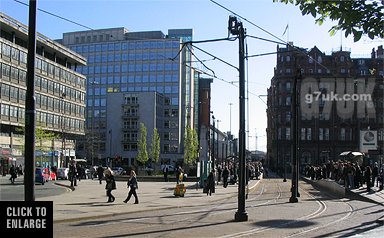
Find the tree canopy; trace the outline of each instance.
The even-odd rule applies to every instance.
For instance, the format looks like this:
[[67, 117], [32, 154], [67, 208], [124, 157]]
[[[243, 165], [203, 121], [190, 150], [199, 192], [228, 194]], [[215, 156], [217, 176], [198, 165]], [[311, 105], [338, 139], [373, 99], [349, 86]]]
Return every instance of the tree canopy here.
[[328, 1], [304, 0], [272, 0], [275, 2], [292, 3], [299, 7], [303, 15], [307, 15], [311, 14], [315, 19], [315, 22], [320, 25], [328, 18], [338, 23], [330, 28], [330, 34], [334, 35], [337, 31], [341, 30], [345, 31], [345, 35], [346, 37], [352, 34], [355, 42], [359, 41], [363, 35], [367, 35], [370, 39], [374, 39], [376, 37], [384, 38], [384, 0], [362, 0]]

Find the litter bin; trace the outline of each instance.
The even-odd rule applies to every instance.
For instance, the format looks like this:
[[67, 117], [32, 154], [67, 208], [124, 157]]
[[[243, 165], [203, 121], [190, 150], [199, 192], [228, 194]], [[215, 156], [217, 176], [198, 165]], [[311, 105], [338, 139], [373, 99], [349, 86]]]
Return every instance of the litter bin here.
[[184, 197], [184, 195], [186, 191], [186, 186], [185, 188], [184, 184], [177, 184], [174, 190], [174, 195], [177, 196]]

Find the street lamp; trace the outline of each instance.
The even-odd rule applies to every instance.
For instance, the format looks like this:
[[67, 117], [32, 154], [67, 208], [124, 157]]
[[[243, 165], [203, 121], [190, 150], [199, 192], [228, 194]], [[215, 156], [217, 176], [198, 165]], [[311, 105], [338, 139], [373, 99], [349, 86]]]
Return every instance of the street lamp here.
[[248, 215], [245, 209], [245, 180], [246, 182], [245, 173], [246, 170], [245, 165], [245, 102], [245, 30], [243, 26], [242, 22], [238, 21], [235, 16], [230, 16], [228, 22], [228, 31], [233, 35], [238, 36], [239, 42], [239, 83], [239, 146], [239, 175], [238, 198], [238, 209], [235, 215], [235, 221], [239, 221], [239, 222], [248, 220]]

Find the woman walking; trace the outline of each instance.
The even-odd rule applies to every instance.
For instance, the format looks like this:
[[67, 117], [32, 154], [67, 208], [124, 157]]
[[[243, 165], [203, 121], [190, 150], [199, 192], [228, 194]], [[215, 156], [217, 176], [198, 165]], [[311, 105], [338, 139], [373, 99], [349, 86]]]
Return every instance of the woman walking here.
[[131, 170], [130, 175], [130, 177], [127, 184], [130, 189], [127, 198], [122, 202], [127, 203], [129, 201], [132, 195], [135, 197], [135, 201], [134, 204], [138, 204], [139, 202], [138, 197], [136, 191], [137, 188], [138, 190], [138, 184], [135, 171], [133, 170]]
[[106, 185], [105, 189], [107, 190], [108, 201], [107, 201], [108, 203], [113, 202], [115, 201], [115, 197], [112, 194], [112, 190], [115, 190], [116, 188], [116, 183], [114, 178], [113, 171], [109, 168], [107, 168], [104, 172], [105, 175]]

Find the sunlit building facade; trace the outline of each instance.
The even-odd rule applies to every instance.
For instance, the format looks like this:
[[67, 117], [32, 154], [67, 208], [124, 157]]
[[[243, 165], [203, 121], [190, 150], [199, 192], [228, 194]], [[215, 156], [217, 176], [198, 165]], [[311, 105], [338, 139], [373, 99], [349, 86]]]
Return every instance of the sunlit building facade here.
[[[131, 32], [124, 28], [110, 28], [88, 31], [64, 33], [63, 38], [60, 42], [87, 58], [88, 62], [87, 66], [77, 67], [77, 72], [87, 76], [87, 110], [86, 114], [87, 122], [87, 130], [92, 142], [84, 142], [82, 150], [84, 157], [90, 158], [94, 161], [104, 162], [104, 158], [113, 159], [119, 158], [124, 165], [131, 165], [137, 153], [136, 142], [129, 142], [125, 139], [138, 134], [140, 123], [144, 121], [144, 117], [151, 117], [155, 121], [160, 121], [156, 125], [160, 135], [161, 145], [161, 162], [176, 162], [182, 159], [184, 134], [185, 128], [196, 124], [193, 111], [195, 100], [195, 83], [192, 76], [191, 60], [192, 54], [189, 46], [181, 44], [192, 40], [192, 29], [179, 29], [169, 30], [167, 35], [159, 31]], [[141, 92], [156, 92], [163, 101], [162, 111], [145, 115], [143, 110], [143, 105], [137, 100], [134, 104], [141, 107], [141, 112], [132, 118], [109, 115], [109, 94], [120, 94], [119, 99], [128, 98], [143, 99]], [[119, 133], [113, 132], [115, 130], [122, 131], [127, 123], [132, 125], [129, 132]], [[110, 135], [109, 125], [118, 125], [112, 132], [113, 138]], [[148, 140], [153, 136], [152, 126], [148, 130]], [[126, 102], [121, 101], [121, 108], [127, 108]], [[133, 114], [136, 110], [135, 105], [131, 105]], [[112, 139], [115, 143], [110, 143]]]
[[[36, 124], [38, 128], [56, 134], [55, 138], [47, 141], [36, 142], [36, 164], [43, 166], [66, 166], [67, 159], [75, 157], [75, 143], [78, 138], [84, 136], [85, 120], [85, 76], [75, 71], [77, 67], [86, 65], [86, 59], [80, 55], [43, 35], [37, 34], [35, 69]], [[27, 57], [28, 27], [6, 15], [0, 12], [0, 73], [0, 105], [1, 109], [0, 118], [0, 152], [2, 164], [24, 164], [24, 158], [23, 154], [24, 142], [25, 105], [27, 86]]]

